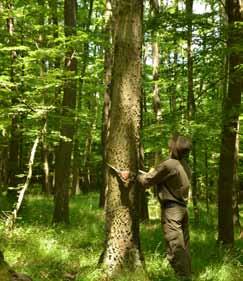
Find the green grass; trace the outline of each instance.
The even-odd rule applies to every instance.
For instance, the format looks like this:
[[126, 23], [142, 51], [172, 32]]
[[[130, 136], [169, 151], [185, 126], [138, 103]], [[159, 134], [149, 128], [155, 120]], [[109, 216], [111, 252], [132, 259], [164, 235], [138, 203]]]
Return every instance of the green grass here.
[[[0, 226], [0, 248], [4, 250], [6, 260], [16, 270], [30, 275], [34, 281], [48, 280], [53, 281], [71, 280], [82, 281], [99, 281], [100, 271], [97, 267], [99, 256], [102, 250], [104, 238], [104, 218], [103, 211], [97, 208], [98, 204], [98, 194], [94, 193], [73, 198], [70, 203], [70, 212], [71, 222], [69, 226], [51, 226], [53, 206], [52, 199], [39, 196], [28, 196], [17, 222], [17, 226], [11, 234], [7, 234], [4, 230], [3, 222]], [[210, 217], [201, 211], [201, 223], [198, 227], [191, 222], [191, 249], [194, 275], [193, 280], [198, 281], [243, 281], [243, 240], [236, 240], [236, 250], [232, 253], [228, 253], [217, 247], [216, 242], [216, 221], [214, 209]], [[146, 269], [150, 281], [171, 281], [176, 280], [173, 271], [165, 260], [163, 239], [161, 230], [158, 207], [155, 202], [151, 200], [150, 209], [152, 219], [146, 224], [141, 224], [141, 242], [146, 264]], [[126, 274], [118, 280], [122, 281], [144, 281], [136, 274]]]

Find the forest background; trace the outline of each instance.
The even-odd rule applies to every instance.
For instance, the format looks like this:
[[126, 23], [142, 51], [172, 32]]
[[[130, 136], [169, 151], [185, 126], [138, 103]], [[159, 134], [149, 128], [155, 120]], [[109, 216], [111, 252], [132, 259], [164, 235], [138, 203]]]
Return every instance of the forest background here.
[[[192, 138], [193, 148], [189, 161], [193, 171], [190, 207], [193, 264], [195, 280], [242, 280], [243, 252], [241, 220], [242, 212], [240, 204], [243, 196], [242, 143], [241, 123], [242, 119], [241, 95], [242, 91], [243, 31], [243, 1], [189, 0], [158, 1], [42, 0], [1, 0], [0, 5], [0, 175], [1, 240], [0, 245], [7, 261], [17, 270], [27, 273], [35, 280], [98, 280], [103, 271], [97, 267], [105, 238], [105, 224], [109, 225], [109, 210], [115, 210], [106, 196], [119, 188], [111, 180], [114, 168], [124, 169], [119, 164], [119, 159], [137, 169], [148, 170], [168, 156], [167, 144], [172, 132], [179, 132]], [[148, 191], [129, 197], [128, 202], [135, 203], [137, 216], [129, 218], [132, 222], [140, 221], [140, 235], [135, 231], [134, 235], [140, 237], [147, 267], [147, 277], [141, 276], [141, 280], [174, 280], [174, 276], [165, 259], [159, 220], [160, 212], [154, 191]], [[140, 64], [136, 65], [125, 83], [132, 81], [141, 87], [139, 103], [131, 102], [134, 92], [127, 93], [128, 101], [117, 86], [122, 84], [116, 62], [125, 62], [121, 69], [134, 57], [128, 46], [134, 47], [136, 43], [132, 38], [140, 32], [141, 50], [136, 54], [140, 59]], [[121, 122], [117, 122], [115, 112], [122, 118], [120, 107], [125, 106], [131, 114], [129, 118], [139, 121], [141, 139], [135, 134], [127, 141], [129, 149], [122, 143], [120, 151], [115, 151], [113, 158], [109, 128], [123, 126], [124, 132], [129, 129]], [[134, 7], [143, 1], [143, 9], [136, 28], [123, 24], [127, 13], [135, 23]], [[120, 280], [133, 280], [130, 272], [128, 278], [124, 272]], [[121, 34], [125, 30], [128, 35], [123, 42]], [[141, 74], [141, 79], [136, 80], [135, 72]], [[141, 111], [136, 117], [132, 114], [137, 110]], [[130, 152], [131, 147], [135, 147], [136, 153]], [[122, 58], [120, 48], [125, 50]], [[115, 187], [109, 189], [107, 183]], [[120, 198], [122, 193], [114, 195]], [[103, 209], [106, 201], [105, 214]]]

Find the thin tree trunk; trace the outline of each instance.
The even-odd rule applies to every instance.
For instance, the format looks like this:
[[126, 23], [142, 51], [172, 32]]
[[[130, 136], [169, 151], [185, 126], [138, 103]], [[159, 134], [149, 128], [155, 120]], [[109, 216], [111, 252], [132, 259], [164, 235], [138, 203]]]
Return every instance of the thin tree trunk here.
[[[77, 190], [80, 190], [80, 168], [81, 162], [79, 138], [80, 133], [80, 118], [76, 116], [76, 131], [74, 139], [74, 143], [73, 164], [73, 168], [72, 166], [73, 174], [72, 191], [73, 195]], [[83, 48], [81, 75], [81, 76], [79, 88], [79, 92], [77, 98], [77, 106], [76, 110], [77, 114], [78, 115], [81, 109], [81, 102], [82, 98], [83, 90], [84, 79], [89, 60], [89, 42], [85, 42]], [[89, 0], [89, 11], [86, 25], [85, 26], [85, 32], [89, 33], [90, 31], [90, 27], [92, 18], [93, 8], [93, 0]]]
[[234, 169], [233, 174], [234, 172], [233, 178], [234, 185], [233, 183], [233, 220], [234, 226], [239, 227], [237, 228], [241, 229], [240, 218], [238, 202], [239, 204], [239, 198], [240, 184], [238, 174], [239, 155], [239, 137], [240, 123], [238, 119], [237, 130], [236, 141], [235, 154], [235, 158]]
[[[173, 83], [172, 89], [170, 101], [170, 109], [172, 113], [173, 121], [173, 126], [175, 129], [175, 133], [177, 130], [177, 117], [176, 119], [177, 109], [176, 103], [177, 97], [177, 77], [178, 59], [177, 45], [177, 41], [175, 38], [174, 43], [175, 48], [174, 52], [173, 67], [173, 79], [174, 85]], [[178, 16], [178, 10], [179, 12], [178, 5], [178, 0], [175, 0], [175, 3], [174, 3], [176, 11], [176, 16]], [[177, 32], [177, 28], [176, 26], [174, 31], [175, 33]]]
[[186, 9], [188, 25], [187, 28], [188, 28], [187, 33], [187, 61], [188, 73], [187, 71], [188, 79], [188, 98], [187, 102], [188, 112], [188, 118], [189, 120], [194, 119], [195, 115], [196, 108], [195, 103], [194, 93], [193, 76], [193, 60], [192, 41], [192, 26], [193, 6], [193, 0], [186, 0]]
[[[64, 92], [62, 112], [61, 129], [60, 131], [61, 135], [61, 139], [58, 147], [56, 153], [55, 179], [54, 202], [54, 207], [53, 222], [58, 223], [62, 222], [67, 223], [69, 222], [69, 184], [70, 172], [71, 156], [73, 144], [74, 128], [74, 112], [76, 101], [76, 81], [74, 78], [77, 68], [77, 64], [75, 55], [75, 51], [73, 48], [69, 48], [66, 52], [65, 59], [65, 70], [71, 73], [72, 77], [69, 76], [65, 78], [64, 85]], [[76, 7], [77, 5], [76, 0], [64, 0], [64, 25], [65, 35], [67, 38], [76, 34]]]
[[106, 237], [104, 253], [101, 258], [108, 278], [114, 275], [124, 269], [134, 270], [141, 267], [142, 263], [142, 258], [140, 248], [138, 206], [138, 193], [134, 181], [134, 176], [137, 172], [139, 168], [140, 128], [141, 76], [141, 59], [142, 37], [142, 0], [123, 0], [115, 2], [114, 16], [117, 21], [117, 29], [115, 33], [114, 52], [114, 63], [112, 75], [112, 82], [111, 91], [112, 97], [110, 121], [110, 131], [106, 148], [107, 150], [107, 162], [118, 170], [130, 170], [132, 175], [127, 183], [122, 182], [115, 170], [109, 167], [105, 208], [106, 214]]
[[107, 185], [108, 169], [107, 171], [106, 148], [107, 140], [109, 132], [110, 122], [111, 95], [111, 84], [113, 60], [113, 41], [114, 41], [112, 21], [112, 8], [110, 0], [106, 0], [106, 7], [105, 18], [106, 22], [105, 31], [106, 36], [109, 43], [105, 50], [104, 67], [104, 77], [105, 89], [104, 98], [102, 126], [102, 142], [103, 164], [102, 185], [100, 191], [99, 208], [103, 208], [105, 204], [105, 196]]
[[[153, 68], [153, 106], [156, 120], [157, 124], [161, 124], [162, 119], [161, 102], [159, 91], [160, 91], [158, 81], [159, 83], [159, 69], [160, 59], [159, 46], [157, 36], [157, 34], [152, 35], [156, 38], [153, 39], [152, 46]], [[155, 154], [155, 167], [161, 160], [161, 156], [159, 151], [156, 151]]]
[[[143, 189], [139, 189], [139, 215], [140, 221], [144, 222], [149, 220], [148, 198], [148, 191], [142, 188]], [[143, 124], [143, 114], [145, 110], [145, 103], [146, 103], [145, 99], [145, 95], [146, 95], [143, 87], [142, 86], [141, 95], [141, 132], [144, 125]], [[140, 143], [140, 169], [144, 171], [145, 170], [144, 163], [144, 148], [142, 143]], [[142, 69], [144, 70], [144, 66], [146, 62], [146, 50], [144, 50], [143, 55], [143, 64]], [[143, 80], [144, 72], [143, 70], [142, 72], [142, 78]]]
[[[19, 140], [20, 136], [19, 131], [19, 117], [18, 113], [12, 113], [11, 128], [10, 130], [11, 132], [9, 147], [8, 171], [8, 185], [11, 189], [8, 189], [8, 197], [12, 205], [17, 197], [17, 190], [16, 190], [18, 182], [16, 176], [19, 171]], [[13, 6], [12, 1], [9, 1], [7, 5], [8, 13], [9, 11], [9, 16], [7, 20], [7, 25], [9, 36], [9, 42], [10, 46], [15, 45], [14, 34], [14, 20], [12, 16]], [[17, 55], [16, 51], [12, 50], [10, 56], [10, 79], [14, 84], [15, 70], [15, 66], [14, 66]], [[12, 89], [13, 92], [12, 105], [16, 105], [17, 101], [16, 98], [17, 94], [16, 89]]]
[[[187, 106], [188, 120], [190, 121], [195, 119], [195, 115], [196, 109], [194, 94], [193, 73], [193, 62], [192, 39], [192, 27], [193, 5], [193, 0], [186, 0], [186, 11], [188, 24], [187, 27], [187, 64], [188, 70], [187, 74], [188, 78], [188, 91]], [[197, 192], [197, 172], [196, 149], [196, 142], [197, 141], [193, 140], [193, 146], [192, 150], [193, 164], [192, 187], [192, 196], [194, 215], [194, 219], [197, 224], [199, 221], [199, 213]]]
[[[55, 41], [59, 36], [58, 27], [59, 26], [58, 15], [58, 0], [48, 0], [48, 4], [50, 11], [50, 16], [49, 20], [52, 24], [52, 35]], [[49, 180], [49, 190], [53, 193], [54, 188], [55, 184], [55, 170], [54, 166], [55, 158], [55, 152], [52, 152], [56, 150], [55, 149], [48, 147], [49, 152], [44, 154], [46, 155], [48, 154], [48, 158], [52, 158], [52, 162], [48, 161], [50, 179]], [[55, 111], [56, 115], [60, 115], [61, 114], [60, 109], [61, 105], [59, 101], [60, 100], [59, 96], [61, 95], [61, 87], [55, 87], [54, 92], [55, 101], [54, 104], [56, 108]], [[55, 57], [54, 64], [55, 69], [61, 68], [60, 67], [60, 59]], [[45, 162], [47, 160], [44, 160], [44, 164]]]
[[97, 109], [98, 111], [97, 103], [95, 95], [90, 95], [90, 110], [92, 107], [92, 115], [93, 113], [92, 119], [90, 123], [89, 130], [86, 138], [84, 154], [83, 161], [83, 168], [84, 166], [83, 173], [83, 186], [82, 190], [85, 194], [86, 193], [90, 191], [91, 179], [91, 162], [90, 164], [92, 150], [93, 134], [96, 128], [97, 118]]
[[209, 189], [208, 174], [208, 148], [206, 143], [205, 148], [205, 156], [204, 160], [205, 164], [205, 181], [206, 197], [206, 204], [207, 218], [209, 215]]
[[[42, 141], [42, 155], [43, 171], [42, 188], [42, 192], [46, 194], [50, 194], [51, 192], [50, 176], [49, 159], [49, 151], [46, 139], [47, 130], [46, 129], [43, 133], [41, 143]], [[47, 116], [46, 117], [47, 119]]]
[[1, 147], [0, 160], [0, 188], [1, 188], [0, 192], [2, 191], [2, 187], [6, 188], [7, 183], [8, 169], [7, 170], [8, 160], [7, 162], [8, 156], [8, 147], [7, 140], [5, 132], [5, 130], [3, 130], [3, 140], [1, 144], [2, 148]]
[[[49, 173], [48, 152], [48, 146], [46, 142], [47, 125], [44, 132], [43, 130], [43, 133], [41, 141], [42, 149], [41, 148], [42, 160], [43, 169], [42, 176], [42, 192], [46, 194], [50, 194], [49, 179]], [[45, 34], [43, 30], [45, 21], [45, 13], [44, 15], [45, 1], [43, 0], [38, 0], [38, 4], [40, 8], [39, 11], [39, 24], [42, 28], [42, 30], [40, 31], [38, 39], [37, 44], [39, 48], [43, 48], [45, 44]], [[41, 59], [39, 63], [40, 63], [40, 77], [42, 81], [46, 71], [45, 64], [45, 59]], [[43, 90], [42, 92], [43, 98], [43, 103], [45, 106], [46, 102], [46, 94]], [[45, 114], [45, 118], [47, 121], [47, 114]]]

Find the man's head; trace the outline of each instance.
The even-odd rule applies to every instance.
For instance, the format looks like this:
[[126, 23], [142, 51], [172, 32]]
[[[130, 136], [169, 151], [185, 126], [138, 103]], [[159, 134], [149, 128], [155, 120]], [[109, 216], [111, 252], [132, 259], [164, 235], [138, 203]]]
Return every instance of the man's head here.
[[191, 141], [187, 138], [186, 137], [176, 134], [170, 139], [169, 144], [169, 148], [171, 156], [174, 159], [180, 160], [186, 157], [189, 153], [192, 147], [192, 145]]

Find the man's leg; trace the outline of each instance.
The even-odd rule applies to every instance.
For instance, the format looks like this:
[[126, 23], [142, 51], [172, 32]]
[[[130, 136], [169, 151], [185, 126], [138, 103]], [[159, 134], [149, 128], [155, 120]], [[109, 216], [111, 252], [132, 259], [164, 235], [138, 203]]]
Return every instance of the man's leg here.
[[164, 212], [163, 219], [163, 225], [164, 235], [167, 247], [167, 257], [171, 265], [179, 278], [185, 278], [189, 279], [191, 275], [191, 263], [190, 258], [188, 254], [187, 246], [185, 244], [183, 229], [183, 225], [182, 224], [184, 217], [187, 213], [186, 207], [176, 206], [171, 208], [166, 208], [162, 211]]

